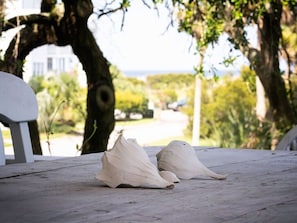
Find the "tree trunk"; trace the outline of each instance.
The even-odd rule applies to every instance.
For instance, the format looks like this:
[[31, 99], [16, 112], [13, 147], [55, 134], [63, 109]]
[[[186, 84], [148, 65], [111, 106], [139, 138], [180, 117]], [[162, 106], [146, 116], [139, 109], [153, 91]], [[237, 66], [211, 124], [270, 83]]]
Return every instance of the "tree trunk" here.
[[29, 122], [29, 129], [30, 133], [31, 141], [33, 152], [33, 154], [42, 155], [42, 149], [40, 143], [40, 139], [38, 125], [36, 120], [34, 121]]
[[[71, 21], [68, 20], [68, 24], [71, 31], [70, 41], [73, 51], [77, 56], [82, 64], [87, 76], [88, 89], [87, 102], [87, 117], [85, 123], [84, 139], [82, 149], [82, 154], [101, 152], [105, 151], [107, 147], [109, 136], [114, 128], [115, 121], [114, 116], [115, 97], [113, 84], [109, 69], [109, 65], [107, 61], [104, 57], [87, 25], [87, 20], [92, 11], [92, 7], [84, 7], [80, 5], [81, 1], [70, 1], [69, 4], [65, 5], [65, 13], [64, 18], [70, 18], [74, 15], [76, 19]], [[91, 6], [91, 1], [87, 4]]]
[[93, 37], [91, 32], [87, 29], [84, 30], [80, 29], [80, 34], [76, 41], [73, 41], [71, 44], [74, 52], [78, 57], [82, 63], [83, 67], [87, 74], [88, 89], [87, 102], [87, 116], [85, 124], [84, 139], [82, 149], [82, 154], [101, 152], [105, 151], [107, 147], [109, 136], [113, 129], [115, 124], [114, 115], [114, 109], [115, 101], [114, 90], [108, 64], [102, 53], [98, 47]]
[[282, 10], [282, 4], [280, 1], [270, 2], [271, 9], [264, 13], [262, 19], [259, 23], [258, 28], [259, 32], [258, 35], [260, 46], [260, 56], [259, 60], [255, 61], [254, 66], [256, 72], [262, 83], [265, 90], [266, 95], [269, 101], [270, 105], [271, 120], [275, 122], [277, 126], [277, 129], [290, 129], [296, 121], [294, 116], [288, 99], [284, 81], [281, 75], [279, 64], [279, 41], [281, 38], [281, 29], [280, 22]]

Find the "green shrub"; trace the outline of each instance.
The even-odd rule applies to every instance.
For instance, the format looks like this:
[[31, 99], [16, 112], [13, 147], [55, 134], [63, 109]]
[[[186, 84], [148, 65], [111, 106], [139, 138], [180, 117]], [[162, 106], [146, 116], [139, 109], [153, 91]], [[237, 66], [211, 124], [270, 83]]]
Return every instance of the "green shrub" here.
[[115, 105], [116, 109], [118, 109], [127, 114], [134, 112], [144, 113], [147, 111], [149, 99], [148, 98], [147, 89], [145, 84], [143, 81], [136, 78], [124, 76], [115, 66], [111, 66], [110, 69], [111, 74], [113, 77], [113, 81], [115, 89], [115, 96], [116, 100]]
[[[29, 84], [32, 84], [32, 88], [35, 90], [39, 108], [39, 115], [38, 120], [39, 128], [41, 132], [45, 131], [50, 128], [52, 130], [52, 126], [63, 126], [61, 125], [70, 126], [74, 123], [81, 122], [85, 120], [86, 112], [85, 97], [86, 98], [87, 89], [80, 86], [75, 75], [65, 74], [61, 74], [61, 75], [45, 77], [43, 76], [34, 76], [30, 79]], [[55, 128], [63, 131], [63, 127]]]
[[[228, 75], [219, 79], [217, 82], [213, 80], [203, 80], [202, 86], [200, 138], [203, 140], [207, 140], [213, 142], [218, 146], [228, 148], [270, 148], [271, 138], [269, 130], [272, 125], [268, 122], [261, 122], [256, 118], [255, 109], [256, 100], [255, 91], [250, 89], [253, 84], [253, 79], [249, 78], [249, 84], [247, 84], [247, 77], [244, 78]], [[189, 99], [188, 106], [185, 111], [189, 117], [188, 134], [192, 132], [193, 114], [193, 101], [194, 89], [189, 90]]]

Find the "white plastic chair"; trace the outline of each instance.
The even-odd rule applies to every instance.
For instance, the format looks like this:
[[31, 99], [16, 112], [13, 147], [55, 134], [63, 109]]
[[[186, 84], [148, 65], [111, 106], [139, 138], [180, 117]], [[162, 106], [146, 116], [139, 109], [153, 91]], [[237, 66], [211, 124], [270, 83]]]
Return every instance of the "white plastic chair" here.
[[[28, 121], [36, 120], [38, 115], [38, 108], [37, 101], [35, 95], [33, 91], [23, 80], [19, 78], [14, 75], [0, 71], [0, 120], [8, 124], [10, 128], [14, 151], [15, 158], [15, 162], [27, 162], [33, 162], [34, 160], [31, 141], [29, 131], [28, 125]], [[4, 146], [1, 129], [0, 130], [0, 165], [5, 165], [6, 161], [5, 157]]]
[[295, 126], [284, 135], [284, 136], [278, 144], [276, 148], [276, 150], [297, 150], [297, 126]]

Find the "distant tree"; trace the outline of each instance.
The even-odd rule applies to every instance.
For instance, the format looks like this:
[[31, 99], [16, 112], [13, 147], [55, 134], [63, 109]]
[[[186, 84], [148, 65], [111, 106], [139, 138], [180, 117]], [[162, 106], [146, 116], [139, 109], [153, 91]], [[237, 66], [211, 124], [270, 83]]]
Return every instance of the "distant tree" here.
[[149, 75], [147, 78], [147, 82], [149, 86], [153, 89], [163, 89], [169, 87], [173, 89], [184, 88], [185, 88], [193, 84], [193, 81], [194, 79], [192, 74], [174, 74], [168, 73], [170, 74], [161, 74]]
[[186, 92], [189, 87], [193, 85], [194, 77], [192, 74], [174, 74], [170, 73], [168, 74], [161, 74], [149, 75], [147, 78], [147, 84], [151, 91], [154, 97], [154, 101], [162, 108], [166, 108], [167, 104], [175, 101], [182, 97], [184, 98], [186, 96]]
[[126, 76], [121, 72], [119, 70], [115, 65], [112, 65], [110, 70], [113, 77], [113, 81], [115, 89], [115, 93], [116, 101], [115, 108], [120, 110], [124, 112], [128, 115], [129, 113], [136, 112], [143, 112], [147, 109], [148, 105], [148, 96], [146, 87], [144, 82], [143, 81], [133, 77], [128, 77]]

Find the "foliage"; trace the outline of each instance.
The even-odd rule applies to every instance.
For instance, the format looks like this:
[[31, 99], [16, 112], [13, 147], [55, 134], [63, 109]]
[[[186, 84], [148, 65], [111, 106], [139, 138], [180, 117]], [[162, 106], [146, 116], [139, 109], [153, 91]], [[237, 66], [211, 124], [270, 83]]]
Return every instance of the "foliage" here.
[[80, 147], [78, 146], [80, 145], [76, 145], [77, 152], [78, 151], [82, 151], [83, 146], [87, 143], [88, 143], [89, 140], [91, 140], [95, 133], [98, 127], [97, 126], [96, 120], [95, 119], [93, 126], [93, 131], [91, 135], [86, 139]]
[[194, 75], [192, 74], [157, 74], [155, 75], [151, 75], [147, 77], [147, 84], [151, 91], [152, 97], [153, 95], [153, 100], [158, 106], [162, 108], [166, 108], [166, 105], [179, 99], [180, 98], [185, 98], [186, 96], [187, 89], [189, 89], [194, 83]]
[[181, 88], [185, 88], [193, 84], [194, 78], [192, 74], [157, 74], [155, 75], [151, 75], [147, 77], [147, 82], [150, 88], [156, 90], [161, 90], [165, 88], [170, 88], [174, 89]]
[[207, 47], [209, 43], [212, 43], [217, 41], [219, 37], [223, 30], [223, 25], [224, 19], [221, 15], [217, 10], [221, 10], [222, 4], [218, 1], [192, 1], [186, 2], [182, 1], [178, 1], [173, 0], [173, 4], [179, 8], [178, 14], [179, 24], [179, 31], [183, 31], [188, 33], [197, 39], [197, 43], [198, 51], [202, 50]]
[[[214, 143], [212, 146], [217, 146], [229, 148], [238, 148], [269, 149], [271, 146], [271, 137], [270, 130], [273, 124], [267, 121], [262, 123], [258, 121], [255, 112], [255, 91], [251, 91], [249, 85], [254, 85], [253, 81], [249, 80], [246, 80], [245, 76], [248, 71], [243, 68], [243, 74], [239, 77], [231, 75], [227, 75], [219, 79], [218, 81], [203, 79], [202, 86], [201, 125], [200, 133], [202, 140], [206, 139]], [[191, 133], [193, 120], [193, 96], [194, 88], [190, 88], [188, 93], [189, 97], [188, 105], [184, 111], [189, 116], [188, 133], [189, 135]]]
[[246, 83], [248, 88], [251, 92], [256, 93], [256, 73], [248, 67], [247, 66], [243, 66], [241, 69], [240, 74], [241, 72], [241, 77], [245, 83]]
[[[204, 0], [182, 1], [184, 0], [172, 0], [173, 5], [177, 13], [178, 22], [180, 31], [188, 33], [197, 40], [197, 51], [199, 52], [210, 45], [216, 43], [221, 34], [226, 33], [228, 34], [229, 40], [233, 44], [235, 49], [240, 49], [244, 55], [248, 57], [252, 66], [254, 67], [258, 56], [256, 53], [257, 49], [252, 47], [249, 42], [246, 29], [249, 26], [257, 25], [260, 30], [263, 26], [264, 17], [269, 15], [274, 9], [275, 13], [284, 13], [283, 18], [285, 18], [282, 25], [287, 24], [291, 25], [289, 29], [294, 32], [296, 28], [294, 20], [297, 13], [296, 8], [297, 2], [296, 0], [278, 1], [268, 1], [264, 0], [260, 1], [226, 0], [222, 1]], [[280, 19], [280, 14], [276, 14], [274, 19]], [[288, 39], [285, 35], [284, 43], [288, 43]], [[277, 23], [274, 23], [275, 29], [279, 28]], [[261, 37], [258, 32], [258, 37], [261, 38]], [[270, 41], [265, 39], [262, 41]], [[293, 41], [289, 41], [292, 45]], [[271, 46], [275, 48], [279, 46]], [[233, 62], [232, 58], [229, 62]]]
[[115, 80], [123, 78], [123, 74], [121, 70], [115, 65], [110, 65], [109, 68], [112, 79], [115, 81]]
[[46, 123], [44, 120], [43, 124], [44, 130], [46, 134], [46, 142], [48, 146], [48, 149], [51, 155], [51, 151], [50, 136], [55, 133], [53, 133], [53, 124], [57, 113], [64, 102], [63, 100], [56, 108], [54, 112]]
[[[215, 1], [211, 0], [193, 0], [189, 1], [177, 0], [172, 0], [173, 7], [177, 14], [179, 25], [179, 30], [187, 33], [194, 37], [197, 41], [197, 51], [203, 60], [203, 54], [208, 46], [217, 42], [220, 35], [224, 33], [228, 34], [229, 41], [233, 44], [234, 48], [240, 50], [248, 59], [251, 67], [262, 82], [269, 104], [266, 123], [274, 122], [271, 125], [271, 135], [275, 136], [279, 135], [279, 131], [283, 133], [292, 127], [297, 123], [296, 115], [297, 111], [292, 102], [293, 98], [293, 86], [291, 82], [292, 67], [296, 67], [296, 54], [294, 49], [296, 46], [295, 36], [296, 30], [297, 0], [273, 1], [268, 1], [264, 0], [258, 1], [234, 0]], [[257, 46], [251, 45], [249, 41], [246, 28], [253, 25], [256, 29], [258, 42]], [[280, 70], [279, 61], [280, 51], [287, 62], [287, 74], [289, 84], [285, 84], [283, 74]], [[255, 86], [251, 85], [254, 75], [244, 77], [248, 85], [251, 92], [255, 91]], [[227, 64], [233, 62], [233, 57], [222, 62]], [[272, 137], [272, 141], [279, 139]], [[204, 69], [198, 68], [198, 71]]]
[[137, 112], [143, 112], [144, 110], [145, 104], [147, 104], [147, 102], [144, 97], [143, 95], [139, 95], [135, 94], [131, 91], [119, 91], [115, 93], [116, 97], [116, 108], [128, 113]]
[[44, 80], [44, 76], [42, 75], [35, 75], [31, 76], [31, 77], [28, 84], [29, 84], [35, 93], [36, 94], [40, 92], [44, 89], [44, 86], [42, 85]]
[[148, 102], [153, 101], [155, 105], [165, 108], [167, 103], [169, 103], [178, 100], [179, 97], [186, 95], [186, 89], [187, 89], [194, 84], [194, 75], [190, 74], [156, 74], [147, 76], [145, 81], [140, 80], [136, 78], [130, 77], [126, 77], [116, 66], [112, 65], [110, 68], [111, 73], [113, 77], [113, 82], [115, 87], [116, 103], [116, 108], [128, 113], [134, 112], [138, 112], [145, 113], [148, 108]]
[[[202, 116], [201, 123], [208, 126], [206, 136], [212, 135], [219, 144], [219, 146], [226, 147], [237, 147], [242, 144], [246, 138], [247, 140], [250, 129], [249, 125], [252, 119], [252, 112], [255, 105], [255, 96], [250, 94], [245, 84], [239, 79], [232, 80], [230, 76], [216, 86], [212, 93], [212, 97], [208, 103], [204, 104], [201, 112]], [[206, 120], [205, 117], [209, 117]]]
[[120, 110], [128, 114], [134, 112], [136, 112], [145, 113], [148, 108], [148, 104], [149, 98], [148, 100], [147, 94], [146, 87], [144, 82], [136, 78], [130, 77], [126, 77], [116, 66], [112, 65], [111, 67], [110, 65], [110, 71], [113, 78], [113, 81], [115, 89], [116, 104], [115, 107]]
[[47, 77], [43, 76], [32, 76], [29, 82], [29, 84], [37, 94], [36, 95], [38, 101], [39, 109], [39, 114], [38, 121], [41, 131], [45, 131], [48, 132], [49, 126], [51, 132], [58, 131], [68, 131], [72, 128], [67, 128], [67, 126], [74, 126], [78, 122], [82, 122], [85, 118], [85, 101], [86, 89], [81, 87], [80, 86], [75, 76], [66, 73], [56, 76], [51, 76]]

